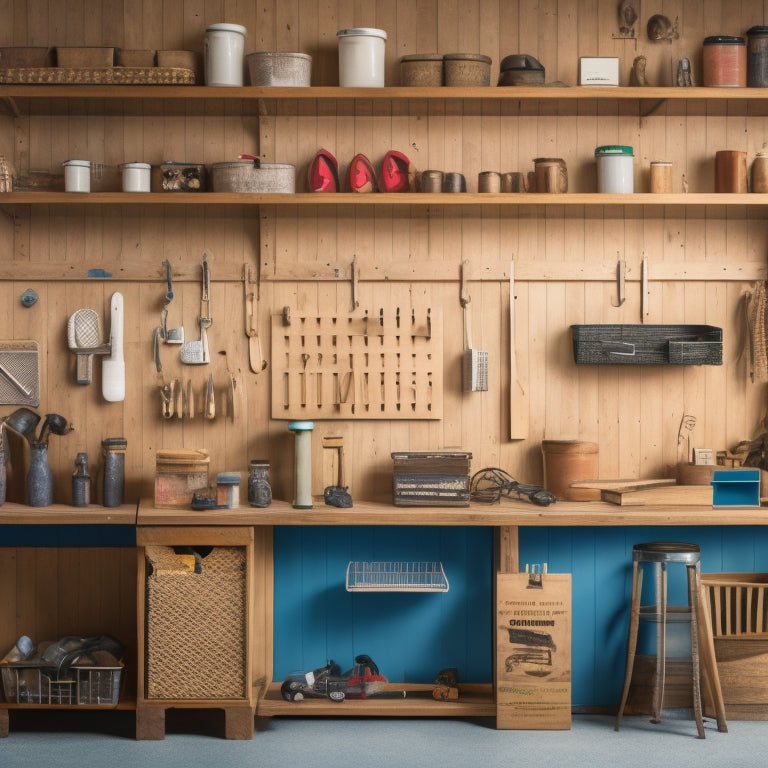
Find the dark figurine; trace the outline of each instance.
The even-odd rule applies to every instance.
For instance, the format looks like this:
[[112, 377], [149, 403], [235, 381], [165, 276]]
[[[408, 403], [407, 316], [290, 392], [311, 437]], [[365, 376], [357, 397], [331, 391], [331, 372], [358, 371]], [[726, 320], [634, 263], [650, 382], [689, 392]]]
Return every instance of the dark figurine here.
[[346, 487], [336, 486], [329, 486], [324, 489], [324, 500], [326, 505], [342, 508], [349, 508], [353, 506], [352, 497], [348, 492]]

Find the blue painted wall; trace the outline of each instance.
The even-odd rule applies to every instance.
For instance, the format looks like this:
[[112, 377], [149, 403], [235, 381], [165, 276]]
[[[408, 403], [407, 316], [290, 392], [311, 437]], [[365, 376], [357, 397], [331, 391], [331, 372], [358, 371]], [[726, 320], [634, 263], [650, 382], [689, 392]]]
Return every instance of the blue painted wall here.
[[[458, 666], [461, 681], [492, 682], [492, 530], [483, 528], [285, 527], [275, 529], [275, 595], [274, 676], [277, 681], [290, 672], [322, 666], [330, 657], [347, 669], [356, 654], [368, 653], [391, 681], [430, 682], [442, 667]], [[702, 551], [702, 572], [749, 571], [768, 572], [768, 527], [651, 527], [601, 528], [520, 528], [520, 563], [547, 563], [550, 571], [573, 573], [573, 706], [612, 707], [620, 696], [626, 648], [632, 545], [643, 541], [676, 540], [699, 544]], [[348, 560], [442, 560], [451, 587], [447, 593], [427, 594], [347, 593], [344, 585]], [[670, 571], [670, 601], [684, 601], [684, 579], [676, 583]]]

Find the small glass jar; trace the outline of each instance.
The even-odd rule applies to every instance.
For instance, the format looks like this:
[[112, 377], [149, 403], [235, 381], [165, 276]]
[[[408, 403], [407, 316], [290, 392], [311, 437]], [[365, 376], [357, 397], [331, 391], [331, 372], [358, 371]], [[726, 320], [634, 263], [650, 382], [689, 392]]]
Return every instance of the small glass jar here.
[[269, 476], [269, 462], [265, 460], [251, 460], [250, 465], [248, 488], [248, 499], [250, 506], [262, 508], [270, 506], [272, 499], [272, 494]]

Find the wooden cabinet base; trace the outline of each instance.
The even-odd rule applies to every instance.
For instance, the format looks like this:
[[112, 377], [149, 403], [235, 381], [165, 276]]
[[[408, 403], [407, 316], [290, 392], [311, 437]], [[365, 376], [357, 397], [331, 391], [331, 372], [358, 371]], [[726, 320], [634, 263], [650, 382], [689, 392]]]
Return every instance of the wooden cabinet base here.
[[218, 709], [223, 710], [224, 716], [224, 738], [231, 740], [252, 740], [254, 731], [254, 709], [248, 702], [195, 702], [193, 706], [188, 702], [167, 702], [160, 704], [138, 704], [136, 711], [136, 740], [164, 740], [166, 731], [166, 710], [175, 708]]

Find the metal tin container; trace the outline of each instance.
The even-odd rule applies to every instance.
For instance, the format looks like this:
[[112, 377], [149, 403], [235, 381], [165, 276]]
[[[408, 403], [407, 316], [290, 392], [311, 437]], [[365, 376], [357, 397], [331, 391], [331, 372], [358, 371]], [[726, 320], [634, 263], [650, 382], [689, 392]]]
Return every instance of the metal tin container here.
[[65, 192], [86, 193], [90, 192], [90, 169], [91, 165], [90, 161], [84, 160], [68, 160], [61, 164], [65, 167], [64, 178], [64, 184]]
[[148, 193], [151, 189], [151, 165], [147, 163], [135, 162], [126, 163], [121, 166], [122, 172], [122, 188], [124, 192], [135, 192]]
[[350, 28], [337, 31], [339, 66], [339, 86], [344, 87], [383, 87], [385, 83], [385, 49], [387, 34], [384, 30], [372, 28]]
[[205, 85], [210, 86], [244, 86], [244, 58], [246, 27], [236, 24], [220, 23], [211, 25], [206, 29], [204, 49], [205, 65]]
[[634, 164], [633, 147], [621, 145], [607, 145], [596, 148], [595, 153], [597, 165], [597, 191], [601, 193], [634, 193]]
[[212, 164], [212, 175], [213, 191], [218, 192], [243, 193], [295, 193], [295, 166], [285, 164], [266, 164], [251, 160], [240, 161], [216, 163]]
[[768, 26], [753, 26], [747, 32], [747, 87], [768, 87]]
[[702, 77], [704, 86], [737, 87], [745, 87], [747, 83], [747, 51], [744, 37], [720, 36], [706, 37], [703, 43], [702, 62]]

